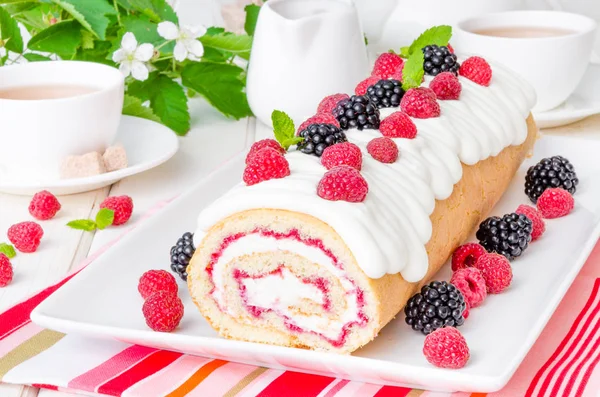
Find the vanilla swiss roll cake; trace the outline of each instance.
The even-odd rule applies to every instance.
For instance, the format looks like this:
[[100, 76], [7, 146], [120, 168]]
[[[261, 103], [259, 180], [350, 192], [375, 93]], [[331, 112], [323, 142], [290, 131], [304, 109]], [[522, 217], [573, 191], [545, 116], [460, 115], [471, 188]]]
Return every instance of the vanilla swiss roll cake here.
[[[394, 163], [382, 163], [368, 153], [366, 146], [373, 138], [383, 137], [380, 130], [351, 128], [344, 131], [348, 141], [360, 148], [362, 155], [360, 174], [369, 187], [362, 202], [334, 201], [320, 197], [317, 187], [327, 170], [319, 157], [291, 149], [284, 155], [290, 170], [271, 179], [250, 185], [242, 182], [200, 213], [194, 239], [197, 249], [188, 268], [188, 283], [191, 296], [209, 323], [224, 337], [248, 341], [345, 353], [352, 352], [375, 338], [380, 330], [398, 314], [412, 294], [441, 268], [456, 247], [464, 241], [500, 198], [522, 161], [531, 151], [538, 132], [529, 112], [535, 102], [535, 95], [529, 85], [505, 69], [492, 64], [493, 74], [488, 86], [478, 84], [460, 75], [458, 79], [462, 88], [458, 99], [446, 100], [438, 98], [439, 116], [426, 118], [410, 117], [417, 130], [415, 138], [392, 138], [400, 152]], [[380, 108], [380, 120], [405, 108]], [[432, 77], [427, 75], [421, 87], [429, 87]]]

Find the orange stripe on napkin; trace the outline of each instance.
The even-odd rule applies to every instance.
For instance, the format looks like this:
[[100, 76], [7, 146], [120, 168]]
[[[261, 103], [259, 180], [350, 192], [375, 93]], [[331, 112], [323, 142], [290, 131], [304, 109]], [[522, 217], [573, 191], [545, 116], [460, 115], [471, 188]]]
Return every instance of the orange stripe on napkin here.
[[205, 379], [213, 372], [218, 368], [228, 363], [227, 361], [219, 360], [213, 360], [202, 367], [195, 372], [191, 377], [175, 390], [168, 394], [166, 397], [183, 397], [193, 390], [195, 388]]

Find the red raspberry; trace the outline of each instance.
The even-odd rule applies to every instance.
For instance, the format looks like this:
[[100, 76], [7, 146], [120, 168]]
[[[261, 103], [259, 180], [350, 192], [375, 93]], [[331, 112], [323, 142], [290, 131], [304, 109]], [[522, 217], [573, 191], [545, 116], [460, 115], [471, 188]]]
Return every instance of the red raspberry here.
[[466, 306], [465, 310], [464, 310], [462, 315], [465, 320], [469, 317], [470, 313], [471, 306], [470, 305], [468, 301], [465, 301], [466, 305]]
[[374, 159], [383, 163], [394, 163], [398, 159], [399, 151], [397, 146], [393, 140], [389, 138], [385, 137], [381, 137], [372, 139], [367, 145], [367, 151]]
[[375, 84], [380, 80], [382, 79], [377, 76], [371, 76], [364, 80], [359, 83], [358, 84], [355, 88], [355, 94], [358, 95], [365, 95], [367, 91], [367, 90], [370, 86]]
[[339, 123], [335, 117], [330, 113], [320, 113], [311, 117], [302, 123], [299, 127], [297, 131], [298, 132], [302, 131], [312, 124], [330, 124], [334, 125], [339, 128], [340, 127]]
[[399, 66], [391, 77], [393, 79], [400, 81], [402, 81], [402, 74], [404, 66], [404, 63]]
[[424, 343], [423, 352], [428, 362], [437, 367], [453, 369], [458, 369], [464, 367], [470, 358], [470, 353], [466, 341], [460, 332], [455, 327], [444, 327], [436, 330], [426, 336]]
[[466, 267], [468, 268], [461, 269], [453, 273], [450, 282], [460, 290], [464, 298], [468, 302], [470, 309], [479, 306], [485, 299], [487, 295], [486, 283], [480, 270], [472, 267]]
[[345, 165], [350, 166], [360, 171], [362, 166], [362, 154], [360, 148], [355, 144], [347, 142], [343, 142], [327, 147], [324, 151], [321, 158], [321, 163], [329, 170], [336, 166]]
[[146, 299], [153, 294], [159, 291], [163, 291], [174, 294], [178, 294], [178, 287], [174, 276], [164, 270], [151, 270], [146, 272], [139, 278], [138, 289], [143, 299]]
[[473, 56], [464, 61], [460, 67], [459, 72], [460, 75], [480, 85], [485, 86], [489, 86], [492, 76], [492, 71], [490, 66], [485, 59], [481, 58], [482, 57]]
[[547, 188], [538, 199], [537, 204], [537, 208], [541, 213], [544, 218], [549, 219], [561, 217], [570, 213], [574, 207], [574, 197], [567, 191], [560, 188]]
[[289, 163], [281, 153], [274, 149], [267, 147], [257, 152], [250, 158], [243, 175], [244, 182], [248, 185], [253, 185], [271, 179], [283, 178], [290, 175]]
[[480, 256], [486, 253], [486, 251], [480, 244], [474, 243], [467, 243], [457, 248], [454, 252], [452, 256], [452, 270], [455, 271], [468, 267], [473, 267]]
[[545, 224], [543, 220], [542, 215], [534, 208], [530, 206], [526, 205], [520, 205], [515, 212], [518, 214], [524, 215], [531, 220], [533, 225], [532, 232], [532, 241], [537, 240], [545, 231]]
[[363, 202], [368, 192], [368, 185], [366, 181], [362, 176], [359, 171], [352, 167], [345, 165], [341, 165], [333, 168], [325, 173], [323, 177], [318, 184], [317, 191], [318, 196], [326, 200], [335, 201], [341, 200], [351, 202]]
[[317, 114], [324, 113], [331, 114], [333, 110], [339, 101], [350, 98], [347, 94], [340, 93], [334, 94], [326, 97], [320, 102], [317, 108]]
[[35, 218], [39, 220], [48, 220], [54, 217], [61, 208], [61, 204], [53, 194], [45, 190], [44, 190], [35, 194], [32, 199], [29, 206], [29, 213]]
[[489, 253], [481, 256], [474, 265], [474, 267], [480, 270], [485, 281], [488, 293], [495, 294], [503, 291], [508, 288], [512, 280], [512, 270], [508, 259], [502, 255], [494, 253]]
[[4, 253], [0, 253], [0, 288], [5, 287], [10, 284], [13, 278], [13, 269], [9, 259]]
[[21, 222], [10, 227], [7, 233], [9, 239], [16, 249], [24, 253], [32, 253], [36, 251], [44, 234], [42, 227], [38, 224], [34, 222]]
[[[402, 58], [396, 54], [387, 52], [380, 55], [375, 62], [371, 75], [372, 76], [376, 76], [380, 79], [387, 79], [391, 77], [395, 73], [398, 68], [404, 64], [404, 62]], [[357, 94], [358, 95], [364, 95], [362, 94]]]
[[184, 307], [179, 297], [171, 292], [160, 291], [153, 294], [144, 302], [142, 311], [147, 324], [152, 330], [160, 332], [171, 332], [179, 325], [184, 313]]
[[269, 147], [276, 150], [282, 154], [282, 155], [286, 153], [286, 151], [276, 140], [272, 139], [263, 139], [253, 143], [246, 157], [246, 164], [248, 164], [250, 158], [257, 152], [266, 147]]
[[420, 118], [428, 118], [440, 116], [441, 111], [436, 99], [436, 95], [431, 89], [423, 87], [419, 87], [410, 89], [405, 93], [401, 101], [401, 109], [411, 117]]
[[399, 111], [393, 113], [381, 121], [379, 129], [382, 134], [386, 137], [393, 138], [405, 138], [412, 139], [416, 137], [417, 131], [417, 127], [406, 113]]
[[434, 79], [430, 82], [429, 86], [440, 100], [455, 100], [459, 99], [462, 87], [457, 77], [453, 73], [449, 72], [443, 72], [434, 77]]
[[127, 222], [130, 218], [132, 214], [133, 210], [133, 203], [132, 198], [126, 195], [109, 197], [108, 197], [101, 203], [100, 208], [104, 208], [109, 209], [114, 211], [114, 216], [113, 225], [116, 226], [121, 225]]
[[448, 42], [447, 47], [450, 53], [454, 53], [454, 50], [450, 43], [449, 44]]

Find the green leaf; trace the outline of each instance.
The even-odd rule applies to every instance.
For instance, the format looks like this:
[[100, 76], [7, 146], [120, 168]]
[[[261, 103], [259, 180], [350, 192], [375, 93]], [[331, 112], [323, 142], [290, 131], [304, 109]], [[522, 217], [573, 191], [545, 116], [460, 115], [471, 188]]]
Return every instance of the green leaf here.
[[9, 244], [5, 243], [0, 243], [0, 253], [4, 254], [5, 255], [10, 259], [14, 258], [16, 256], [16, 252], [13, 246]]
[[[135, 36], [139, 44], [140, 43], [149, 43], [156, 44], [165, 40], [159, 35], [157, 29], [159, 24], [152, 22], [148, 16], [137, 14], [139, 15], [133, 15], [122, 17], [123, 30], [123, 34], [126, 32], [132, 32]], [[118, 42], [120, 46], [120, 36]]]
[[75, 60], [89, 61], [98, 63], [102, 63], [107, 65], [114, 66], [115, 65], [110, 56], [113, 52], [110, 52], [112, 45], [109, 41], [100, 41], [96, 40], [93, 49], [87, 49], [79, 48], [74, 58]]
[[292, 142], [299, 138], [301, 142], [303, 139], [295, 136], [295, 128], [293, 120], [284, 112], [275, 109], [272, 113], [271, 118], [273, 126], [274, 135], [277, 141], [281, 144], [283, 148], [287, 150], [290, 146], [300, 142]]
[[44, 56], [34, 53], [27, 53], [22, 56], [30, 62], [49, 61], [51, 61], [52, 60], [48, 57]]
[[105, 208], [101, 208], [103, 209], [100, 209], [96, 216], [95, 223], [96, 223], [96, 227], [101, 230], [105, 229], [106, 227], [112, 225], [114, 220], [114, 210], [109, 209]]
[[213, 26], [208, 28], [205, 34], [206, 35], [215, 35], [223, 33], [226, 33], [224, 28], [223, 27], [219, 27]]
[[229, 64], [223, 64], [203, 61], [190, 63], [183, 68], [182, 75], [182, 81], [185, 86], [194, 90], [204, 97], [216, 108], [225, 115], [238, 119], [249, 116], [252, 114], [248, 104], [244, 88], [245, 85], [243, 80], [244, 72], [242, 68]]
[[439, 46], [443, 46], [447, 45], [452, 35], [452, 27], [447, 25], [440, 25], [428, 29], [419, 36], [411, 45], [409, 49], [409, 56], [413, 54], [416, 50], [420, 50], [425, 46], [434, 44]]
[[244, 29], [249, 36], [254, 35], [256, 25], [261, 7], [257, 5], [253, 4], [248, 4], [244, 9], [246, 14], [245, 18]]
[[205, 47], [203, 57], [202, 55], [202, 60], [211, 62], [220, 63], [225, 63], [230, 59], [233, 54], [225, 52], [209, 47]]
[[4, 8], [0, 7], [0, 39], [4, 42], [4, 46], [7, 50], [18, 53], [23, 53], [23, 41], [20, 30], [16, 21], [8, 12], [4, 10]]
[[76, 21], [63, 21], [51, 26], [32, 37], [28, 44], [29, 49], [44, 52], [54, 53], [64, 58], [70, 58], [75, 54], [82, 41], [80, 26]]
[[204, 46], [213, 48], [222, 51], [224, 51], [235, 54], [245, 59], [249, 59], [250, 52], [252, 45], [252, 37], [245, 35], [236, 35], [221, 33], [211, 35], [206, 35], [206, 34], [199, 39], [203, 44]]
[[154, 114], [160, 118], [161, 122], [173, 130], [180, 135], [184, 135], [190, 130], [190, 117], [187, 104], [187, 98], [183, 87], [165, 75], [153, 72], [146, 81], [137, 81], [129, 84], [127, 93], [136, 97], [144, 101], [149, 100], [151, 108]]
[[422, 51], [416, 51], [409, 57], [404, 66], [402, 73], [402, 87], [405, 91], [411, 88], [419, 87], [422, 81], [424, 74], [423, 64], [424, 60], [424, 55]]
[[111, 20], [106, 15], [116, 15], [115, 9], [109, 4], [107, 0], [51, 0], [66, 11], [84, 27], [102, 40], [106, 40], [106, 31]]
[[82, 42], [82, 48], [87, 50], [88, 49], [93, 49], [95, 44], [95, 37], [93, 34], [86, 30], [81, 30]]
[[0, 0], [0, 5], [8, 4], [12, 4], [23, 3], [30, 2], [33, 0]]
[[87, 219], [78, 219], [80, 220], [75, 220], [68, 223], [66, 225], [74, 229], [88, 231], [90, 232], [96, 230], [97, 226], [95, 222], [91, 220]]
[[[30, 0], [24, 0], [19, 2], [13, 3], [9, 3], [3, 7], [6, 11], [14, 17], [15, 15], [32, 9], [38, 6], [38, 4]], [[6, 0], [0, 0], [1, 5]]]
[[410, 47], [406, 46], [405, 47], [401, 47], [399, 56], [400, 55], [403, 58], [408, 58], [410, 55]]
[[161, 121], [159, 117], [153, 113], [152, 109], [146, 106], [143, 106], [142, 101], [138, 98], [129, 95], [125, 95], [123, 107], [122, 114], [127, 115], [144, 118], [161, 123]]
[[148, 17], [153, 21], [157, 23], [164, 21], [170, 21], [178, 24], [178, 19], [176, 14], [170, 5], [164, 0], [127, 0], [127, 3], [130, 9], [140, 12]]

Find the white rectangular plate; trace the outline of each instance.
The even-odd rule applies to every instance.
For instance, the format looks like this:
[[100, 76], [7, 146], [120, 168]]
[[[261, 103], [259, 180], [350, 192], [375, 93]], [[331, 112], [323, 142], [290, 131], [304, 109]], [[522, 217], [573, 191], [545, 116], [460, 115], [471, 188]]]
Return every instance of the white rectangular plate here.
[[[548, 156], [560, 154], [570, 159], [574, 164], [580, 179], [575, 209], [568, 217], [547, 221], [547, 234], [530, 246], [524, 255], [513, 262], [514, 280], [509, 290], [499, 295], [489, 296], [481, 307], [473, 310], [461, 330], [470, 346], [471, 359], [465, 368], [458, 370], [439, 369], [428, 364], [421, 352], [424, 337], [404, 324], [403, 313], [391, 322], [371, 344], [349, 356], [229, 340], [218, 337], [191, 302], [184, 283], [180, 283], [180, 295], [185, 305], [185, 316], [179, 328], [170, 334], [152, 332], [145, 324], [141, 309], [143, 302], [137, 291], [137, 280], [148, 269], [169, 269], [169, 248], [184, 231], [193, 231], [198, 212], [239, 181], [244, 161], [243, 156], [238, 156], [129, 234], [40, 305], [32, 314], [33, 321], [41, 326], [63, 332], [118, 339], [127, 342], [268, 367], [293, 370], [368, 382], [443, 391], [463, 391], [486, 392], [496, 391], [506, 384], [542, 330], [596, 243], [600, 232], [600, 162], [598, 158], [600, 143], [584, 140], [545, 137], [538, 142], [534, 157], [520, 169], [511, 186], [493, 212], [497, 215], [514, 211], [519, 204], [531, 204], [523, 191], [524, 176], [528, 165]], [[451, 269], [447, 266], [438, 274], [438, 279], [449, 279]]]

